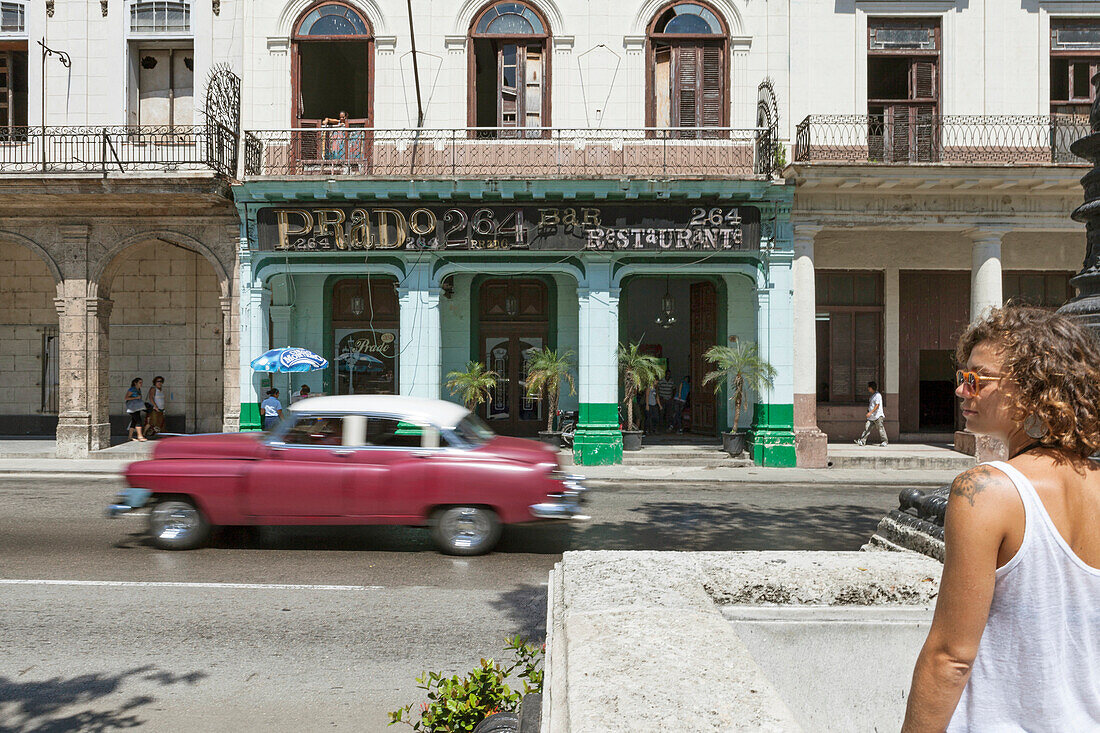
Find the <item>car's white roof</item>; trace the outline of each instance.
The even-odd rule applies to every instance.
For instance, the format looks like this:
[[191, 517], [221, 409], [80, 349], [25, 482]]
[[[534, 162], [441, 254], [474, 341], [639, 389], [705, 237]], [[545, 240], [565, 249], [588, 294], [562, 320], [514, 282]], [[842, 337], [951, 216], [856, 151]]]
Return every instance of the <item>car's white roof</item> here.
[[291, 406], [290, 410], [296, 412], [375, 412], [399, 416], [413, 422], [421, 422], [435, 425], [442, 428], [452, 428], [470, 412], [465, 407], [449, 401], [394, 395], [341, 395], [309, 398], [300, 400]]

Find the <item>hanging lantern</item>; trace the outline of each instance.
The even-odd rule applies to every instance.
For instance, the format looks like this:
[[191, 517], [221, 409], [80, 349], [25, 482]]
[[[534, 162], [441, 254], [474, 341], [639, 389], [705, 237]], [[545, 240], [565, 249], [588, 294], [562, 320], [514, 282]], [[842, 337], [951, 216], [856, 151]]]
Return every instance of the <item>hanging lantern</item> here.
[[518, 312], [518, 299], [513, 295], [507, 295], [504, 301], [504, 307], [505, 311], [508, 316], [515, 316]]
[[365, 302], [363, 297], [359, 296], [352, 296], [350, 303], [350, 308], [352, 313], [357, 317], [362, 315], [365, 309]]
[[666, 275], [666, 291], [662, 299], [662, 311], [655, 319], [656, 324], [666, 329], [670, 328], [676, 323], [677, 319], [673, 314], [675, 306], [675, 302], [673, 297], [669, 291], [669, 280]]

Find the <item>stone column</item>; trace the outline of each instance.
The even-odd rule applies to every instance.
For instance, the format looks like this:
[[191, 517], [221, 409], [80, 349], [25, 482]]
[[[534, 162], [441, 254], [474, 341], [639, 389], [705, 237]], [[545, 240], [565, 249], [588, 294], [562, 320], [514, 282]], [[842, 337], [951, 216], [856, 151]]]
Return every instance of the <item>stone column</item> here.
[[608, 465], [622, 462], [622, 436], [618, 420], [619, 393], [617, 360], [619, 288], [613, 286], [610, 257], [594, 257], [585, 261], [587, 279], [578, 284], [578, 371], [579, 413], [573, 449], [575, 463], [579, 465]]
[[[63, 458], [86, 458], [90, 452], [110, 447], [111, 432], [109, 420], [109, 323], [112, 301], [88, 295], [90, 286], [86, 280], [64, 280], [58, 285], [55, 303], [59, 317], [59, 416], [57, 434], [56, 456]], [[121, 401], [123, 391], [116, 398]]]
[[403, 286], [397, 289], [399, 299], [400, 321], [399, 392], [403, 395], [434, 399], [439, 399], [441, 394], [441, 366], [442, 354], [440, 308], [439, 301], [442, 288], [432, 280], [430, 264], [412, 265]]
[[884, 362], [885, 372], [882, 376], [881, 390], [883, 395], [886, 420], [887, 434], [897, 441], [900, 437], [899, 401], [900, 389], [900, 272], [898, 268], [886, 268], [884, 275]]
[[823, 228], [818, 224], [796, 223], [794, 227], [794, 259], [792, 265], [793, 292], [792, 297], [793, 316], [794, 408], [793, 416], [797, 467], [825, 467], [827, 460], [827, 437], [816, 425], [817, 366], [816, 325], [816, 290], [814, 260], [814, 237]]
[[240, 428], [240, 380], [232, 376], [239, 369], [239, 323], [237, 298], [233, 296], [221, 296], [219, 300], [222, 316], [222, 335], [223, 391], [223, 419], [222, 430], [226, 432], [237, 432]]
[[250, 365], [251, 361], [263, 354], [267, 350], [269, 341], [268, 328], [268, 311], [271, 296], [270, 291], [261, 285], [253, 285], [242, 288], [241, 307], [241, 330], [239, 355], [240, 382], [239, 395], [240, 403], [239, 426], [242, 431], [262, 429], [259, 407], [262, 395], [262, 381], [268, 375], [253, 372]]
[[757, 287], [757, 344], [759, 355], [774, 367], [776, 374], [772, 387], [755, 396], [749, 449], [756, 465], [776, 467], [794, 467], [796, 463], [794, 424], [793, 336], [792, 285], [792, 251], [770, 252], [766, 279], [761, 277]]
[[1001, 246], [1005, 230], [980, 228], [967, 232], [973, 243], [973, 262], [971, 274], [971, 321], [977, 320], [994, 308], [1000, 307], [1003, 303], [1002, 286]]

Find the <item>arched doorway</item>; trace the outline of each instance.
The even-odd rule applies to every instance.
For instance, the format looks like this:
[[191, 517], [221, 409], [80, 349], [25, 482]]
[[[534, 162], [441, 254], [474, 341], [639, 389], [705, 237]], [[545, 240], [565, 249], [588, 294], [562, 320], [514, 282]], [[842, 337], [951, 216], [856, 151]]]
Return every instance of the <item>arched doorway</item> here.
[[[470, 29], [468, 122], [471, 126], [486, 128], [536, 128], [550, 126], [550, 66], [548, 48], [550, 37], [547, 21], [536, 8], [524, 2], [498, 2], [488, 6], [475, 17]], [[478, 136], [489, 135], [488, 131], [481, 131]]]
[[395, 281], [392, 277], [365, 276], [340, 279], [332, 286], [332, 368], [335, 376], [334, 385], [336, 394], [399, 394], [400, 322], [399, 304]]
[[526, 396], [527, 353], [532, 349], [540, 349], [548, 346], [549, 295], [546, 283], [537, 279], [515, 278], [495, 278], [482, 282], [479, 293], [479, 359], [499, 375], [491, 401], [480, 409], [494, 431], [510, 435], [534, 435], [545, 426], [545, 407], [541, 399]]
[[0, 368], [4, 375], [0, 388], [0, 435], [53, 435], [57, 426], [59, 377], [58, 362], [59, 353], [58, 314], [53, 300], [57, 297], [56, 279], [49, 267], [38, 254], [23, 245], [0, 241]]
[[728, 31], [719, 13], [704, 3], [692, 2], [677, 2], [667, 6], [656, 14], [649, 26], [647, 36], [647, 126], [662, 128], [695, 127], [723, 127], [729, 125], [729, 84]]
[[110, 299], [108, 402], [112, 435], [125, 435], [128, 419], [123, 410], [122, 398], [132, 379], [141, 377], [146, 394], [156, 376], [165, 377], [166, 432], [220, 432], [223, 426], [224, 364], [223, 316], [220, 303], [221, 289], [218, 273], [203, 254], [160, 239], [139, 242], [118, 253], [106, 268], [100, 292]]
[[305, 11], [295, 25], [292, 40], [293, 128], [323, 127], [326, 119], [332, 120], [329, 125], [338, 127], [343, 112], [347, 127], [371, 127], [373, 118], [374, 40], [370, 22], [351, 6], [338, 2], [322, 2]]

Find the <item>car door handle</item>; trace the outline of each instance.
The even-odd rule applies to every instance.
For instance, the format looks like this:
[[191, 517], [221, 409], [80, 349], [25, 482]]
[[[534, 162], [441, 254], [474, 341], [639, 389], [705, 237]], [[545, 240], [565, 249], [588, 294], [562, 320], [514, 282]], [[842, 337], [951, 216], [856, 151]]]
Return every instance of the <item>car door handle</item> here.
[[429, 451], [414, 451], [412, 454], [413, 457], [422, 458], [431, 458], [434, 454]]
[[352, 449], [348, 449], [334, 449], [329, 452], [333, 455], [344, 456], [351, 455], [353, 453]]

